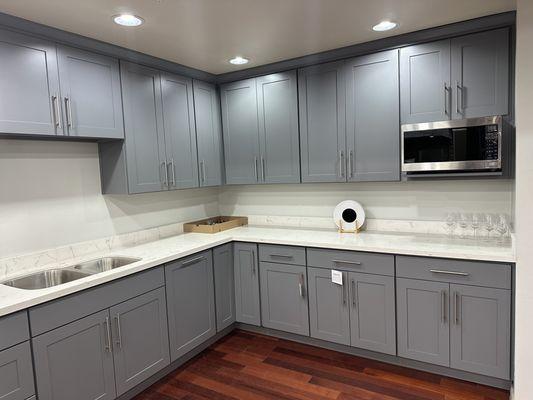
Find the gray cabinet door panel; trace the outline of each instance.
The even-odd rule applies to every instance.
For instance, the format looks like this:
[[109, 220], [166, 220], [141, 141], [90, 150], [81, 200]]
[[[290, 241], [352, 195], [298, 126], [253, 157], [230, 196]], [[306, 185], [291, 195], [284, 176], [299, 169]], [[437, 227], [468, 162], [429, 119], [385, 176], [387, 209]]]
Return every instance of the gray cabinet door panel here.
[[234, 243], [235, 292], [236, 312], [236, 321], [258, 326], [261, 324], [260, 294], [259, 287], [259, 272], [257, 252], [257, 245], [254, 243]]
[[346, 128], [345, 123], [345, 87], [342, 61], [304, 68], [298, 71], [298, 82], [301, 155], [301, 168], [302, 182], [341, 182], [346, 180], [345, 169]]
[[400, 50], [400, 86], [401, 108], [401, 120], [402, 124], [448, 120], [451, 116], [450, 69], [450, 40], [445, 40], [406, 47]]
[[223, 168], [222, 151], [222, 131], [220, 105], [220, 99], [215, 85], [209, 84], [201, 81], [193, 80], [194, 102], [198, 155], [200, 187], [223, 185], [223, 181], [222, 166]]
[[393, 50], [357, 58], [346, 62], [346, 74], [347, 96], [346, 102], [347, 158], [347, 180], [352, 181], [398, 181], [400, 177], [399, 168], [400, 164], [399, 93], [398, 50]]
[[222, 330], [235, 322], [235, 282], [233, 254], [233, 245], [230, 243], [225, 245], [218, 247], [213, 250], [213, 264], [215, 284], [216, 311], [217, 319], [217, 332]]
[[34, 37], [28, 36], [5, 30], [0, 30], [0, 57], [2, 64], [0, 71], [0, 92], [2, 96], [0, 103], [0, 133], [16, 134], [49, 135], [63, 134], [62, 123], [60, 115], [59, 86], [56, 51], [55, 44]]
[[298, 117], [297, 82], [296, 71], [290, 71], [256, 78], [261, 161], [260, 166], [261, 176], [260, 180], [265, 183], [300, 183], [300, 175]]
[[198, 187], [198, 168], [196, 134], [194, 115], [194, 109], [192, 79], [165, 73], [161, 73], [161, 82], [164, 128], [169, 185], [169, 189], [180, 189]]
[[110, 313], [112, 321], [112, 326], [114, 361], [117, 395], [120, 396], [171, 363], [170, 361], [165, 288], [159, 288], [115, 306], [110, 309]]
[[451, 40], [451, 78], [453, 92], [452, 101], [453, 118], [457, 119], [508, 114], [509, 110], [508, 104], [509, 92], [509, 29], [502, 29], [459, 37]]
[[396, 326], [394, 277], [355, 273], [349, 273], [351, 342], [352, 346], [378, 352], [396, 355]]
[[84, 51], [75, 48], [60, 46], [58, 50], [58, 56], [59, 72], [66, 133], [70, 136], [105, 138], [124, 138], [122, 98], [120, 83], [119, 63], [117, 59]]
[[246, 184], [257, 183], [259, 176], [258, 172], [259, 168], [259, 140], [256, 83], [255, 78], [242, 81], [221, 85], [221, 100], [226, 176], [226, 183], [231, 184]]
[[309, 335], [309, 319], [307, 285], [307, 276], [306, 267], [265, 262], [260, 262], [260, 279], [261, 307], [262, 325], [265, 327], [302, 335]]
[[449, 367], [449, 284], [445, 283], [399, 278], [396, 280], [397, 300], [397, 326], [398, 356]]
[[26, 310], [25, 310], [0, 318], [0, 350], [7, 348], [27, 340], [29, 339], [29, 332], [28, 315]]
[[342, 286], [332, 282], [331, 275], [331, 270], [318, 268], [308, 268], [308, 288], [309, 310], [310, 335], [315, 338], [346, 345], [350, 345], [350, 329], [347, 285], [348, 287], [347, 273], [344, 273], [344, 280]]
[[216, 334], [216, 325], [212, 255], [210, 250], [170, 264], [165, 267], [167, 286], [167, 304], [170, 339], [171, 361], [175, 360]]
[[509, 290], [486, 288], [451, 284], [450, 289], [452, 301], [451, 335], [450, 339], [451, 347], [451, 361], [450, 366], [453, 368], [504, 379], [510, 379], [511, 301], [511, 294]]
[[35, 393], [33, 374], [33, 369], [30, 345], [27, 341], [0, 352], [0, 399], [5, 400], [24, 400], [31, 396]]
[[109, 317], [108, 310], [104, 310], [32, 339], [37, 387], [37, 393], [40, 400], [111, 400], [116, 397], [113, 364], [113, 356], [111, 351]]
[[156, 70], [122, 61], [121, 67], [124, 108], [125, 135], [128, 182], [130, 193], [139, 193], [166, 190], [168, 182], [168, 174], [165, 170], [166, 166], [165, 141], [163, 127], [160, 74]]

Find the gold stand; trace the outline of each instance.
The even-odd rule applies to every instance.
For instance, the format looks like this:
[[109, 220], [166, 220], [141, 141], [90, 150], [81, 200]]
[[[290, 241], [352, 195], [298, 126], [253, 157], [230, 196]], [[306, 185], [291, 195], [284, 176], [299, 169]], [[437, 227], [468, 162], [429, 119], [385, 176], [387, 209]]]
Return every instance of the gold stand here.
[[343, 227], [343, 223], [342, 219], [340, 220], [338, 226], [339, 224], [338, 232], [341, 233], [353, 233], [357, 234], [360, 231], [361, 227], [358, 227], [356, 222], [355, 226], [356, 226], [355, 230], [345, 230]]

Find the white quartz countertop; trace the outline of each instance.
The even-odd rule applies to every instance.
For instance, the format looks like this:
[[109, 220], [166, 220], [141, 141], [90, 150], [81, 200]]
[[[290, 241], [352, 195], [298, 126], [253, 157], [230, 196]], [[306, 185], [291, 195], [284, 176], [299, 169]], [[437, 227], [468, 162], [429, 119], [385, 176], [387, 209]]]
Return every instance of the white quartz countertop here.
[[436, 235], [395, 233], [364, 232], [357, 234], [342, 234], [329, 230], [319, 230], [245, 226], [214, 234], [187, 233], [135, 246], [105, 251], [86, 257], [52, 265], [48, 268], [65, 267], [81, 261], [108, 255], [114, 255], [143, 258], [142, 260], [113, 270], [86, 277], [75, 281], [50, 288], [37, 290], [22, 290], [0, 284], [0, 317], [24, 309], [141, 271], [208, 249], [233, 241], [264, 243], [384, 253], [510, 263], [515, 261], [513, 246], [509, 243], [505, 244], [471, 239], [450, 238]]

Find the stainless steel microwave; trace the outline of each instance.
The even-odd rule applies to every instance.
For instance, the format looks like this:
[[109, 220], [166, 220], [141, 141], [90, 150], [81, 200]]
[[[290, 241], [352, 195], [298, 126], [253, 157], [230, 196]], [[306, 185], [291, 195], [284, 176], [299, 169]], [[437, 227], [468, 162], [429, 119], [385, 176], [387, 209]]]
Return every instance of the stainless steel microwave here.
[[402, 172], [409, 174], [419, 174], [436, 172], [485, 171], [501, 171], [502, 165], [502, 116], [497, 116], [487, 117], [403, 125], [401, 129]]

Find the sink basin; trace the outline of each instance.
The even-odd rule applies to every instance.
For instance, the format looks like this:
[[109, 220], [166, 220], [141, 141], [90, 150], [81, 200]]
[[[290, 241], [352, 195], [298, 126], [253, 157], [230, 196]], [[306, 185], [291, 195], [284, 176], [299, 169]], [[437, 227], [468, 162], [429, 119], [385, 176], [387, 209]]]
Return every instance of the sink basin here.
[[70, 282], [89, 276], [89, 274], [78, 271], [63, 269], [52, 269], [50, 270], [42, 271], [8, 281], [2, 282], [2, 284], [16, 288], [30, 290], [42, 289], [51, 287]]
[[141, 260], [140, 258], [120, 257], [105, 257], [80, 263], [68, 268], [86, 273], [94, 274], [115, 269]]

